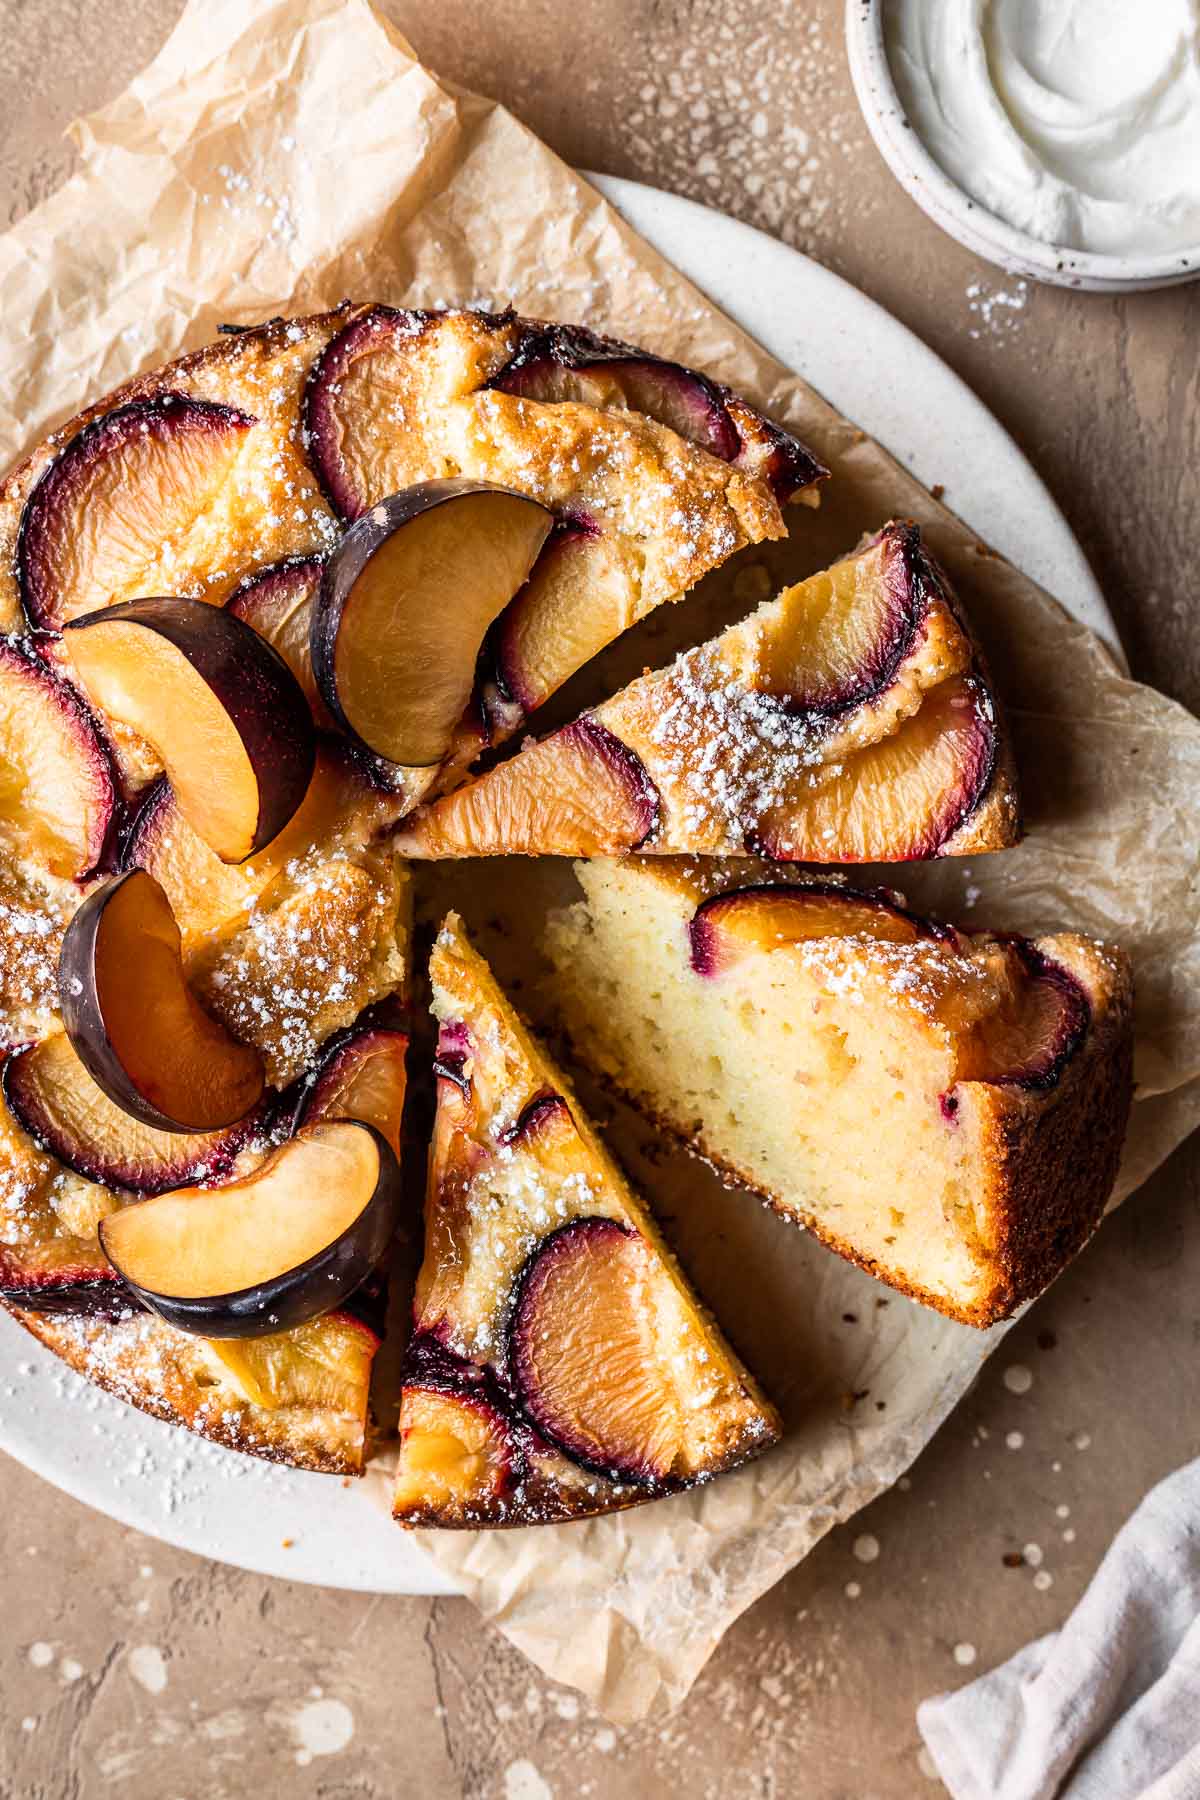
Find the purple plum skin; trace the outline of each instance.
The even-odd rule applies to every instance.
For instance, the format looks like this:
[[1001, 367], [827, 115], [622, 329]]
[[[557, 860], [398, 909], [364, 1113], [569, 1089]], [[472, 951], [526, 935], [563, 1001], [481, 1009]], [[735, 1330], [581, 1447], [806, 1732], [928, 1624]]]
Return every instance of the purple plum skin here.
[[237, 1154], [269, 1127], [272, 1111], [269, 1100], [220, 1136], [216, 1148], [210, 1140], [204, 1152], [196, 1148], [194, 1139], [180, 1135], [173, 1139], [179, 1154], [163, 1164], [135, 1164], [122, 1159], [119, 1149], [72, 1141], [43, 1109], [32, 1074], [36, 1044], [17, 1051], [6, 1058], [0, 1078], [0, 1092], [18, 1124], [40, 1146], [77, 1173], [106, 1187], [150, 1196], [200, 1180], [217, 1180], [229, 1174]]
[[98, 721], [83, 695], [24, 639], [0, 636], [0, 685], [7, 681], [26, 681], [34, 683], [45, 698], [67, 721], [78, 746], [80, 763], [94, 788], [98, 825], [74, 878], [83, 883], [106, 865], [112, 844], [118, 815], [118, 783], [114, 763]]
[[259, 812], [249, 856], [262, 849], [284, 829], [305, 797], [315, 765], [316, 741], [308, 700], [281, 656], [249, 625], [229, 611], [192, 599], [161, 597], [136, 600], [83, 616], [67, 625], [66, 632], [81, 632], [98, 624], [124, 621], [158, 633], [182, 654], [219, 700], [239, 735], [257, 779]]
[[793, 898], [803, 906], [810, 898], [835, 906], [841, 901], [874, 907], [910, 923], [920, 939], [953, 943], [958, 935], [953, 927], [912, 913], [891, 891], [880, 888], [849, 888], [825, 882], [807, 882], [792, 889], [783, 884], [760, 883], [724, 890], [701, 902], [688, 926], [690, 963], [694, 972], [703, 977], [712, 977], [721, 970], [720, 918], [731, 906], [760, 897], [775, 904], [782, 898]]
[[168, 438], [179, 432], [206, 431], [225, 432], [247, 430], [258, 422], [254, 417], [226, 404], [204, 400], [184, 393], [169, 392], [157, 397], [130, 402], [86, 424], [45, 469], [25, 503], [18, 532], [15, 571], [23, 609], [30, 626], [37, 631], [57, 631], [63, 623], [56, 609], [53, 561], [49, 549], [57, 532], [72, 529], [69, 515], [77, 480], [98, 457], [120, 454], [127, 444], [148, 432]]
[[540, 1281], [553, 1260], [586, 1252], [588, 1245], [609, 1238], [627, 1239], [637, 1235], [628, 1227], [608, 1217], [585, 1217], [571, 1220], [546, 1236], [529, 1255], [517, 1279], [509, 1329], [508, 1354], [508, 1378], [523, 1415], [541, 1438], [583, 1470], [614, 1482], [663, 1490], [671, 1485], [656, 1471], [618, 1456], [601, 1461], [574, 1440], [540, 1397], [526, 1346], [535, 1338]]
[[[372, 1193], [352, 1224], [331, 1244], [297, 1266], [281, 1271], [277, 1277], [236, 1293], [184, 1299], [144, 1289], [126, 1275], [122, 1276], [136, 1300], [176, 1329], [209, 1338], [244, 1339], [270, 1335], [293, 1328], [337, 1309], [372, 1276], [388, 1251], [402, 1204], [399, 1163], [387, 1142], [373, 1126], [354, 1120], [355, 1127], [372, 1134], [380, 1159], [379, 1177]], [[104, 1229], [101, 1225], [101, 1244], [104, 1249]]]

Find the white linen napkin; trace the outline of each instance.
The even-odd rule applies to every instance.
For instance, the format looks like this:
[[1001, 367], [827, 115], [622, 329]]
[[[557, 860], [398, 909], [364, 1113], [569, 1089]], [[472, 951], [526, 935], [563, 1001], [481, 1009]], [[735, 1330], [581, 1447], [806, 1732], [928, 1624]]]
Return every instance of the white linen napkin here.
[[1165, 1479], [1146, 1497], [1115, 1539], [1090, 1587], [1062, 1629], [1028, 1645], [1005, 1664], [960, 1690], [925, 1700], [918, 1709], [917, 1724], [943, 1781], [956, 1800], [1200, 1800], [1200, 1464], [1199, 1459]]

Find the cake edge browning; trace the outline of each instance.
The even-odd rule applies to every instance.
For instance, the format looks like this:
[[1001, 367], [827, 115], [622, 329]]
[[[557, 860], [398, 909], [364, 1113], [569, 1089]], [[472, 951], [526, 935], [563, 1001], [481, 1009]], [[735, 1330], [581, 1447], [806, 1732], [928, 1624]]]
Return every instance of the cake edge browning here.
[[[241, 1399], [236, 1404], [237, 1422], [231, 1423], [221, 1416], [201, 1417], [202, 1398], [212, 1391], [182, 1377], [156, 1385], [146, 1380], [132, 1352], [119, 1345], [105, 1351], [105, 1367], [92, 1354], [92, 1336], [113, 1333], [129, 1320], [36, 1312], [0, 1301], [8, 1314], [76, 1374], [113, 1397], [162, 1422], [179, 1427], [215, 1445], [273, 1464], [308, 1472], [359, 1478], [365, 1470], [370, 1429], [369, 1412], [355, 1426], [346, 1414], [321, 1413], [318, 1409], [265, 1408]], [[288, 1417], [289, 1410], [313, 1420], [312, 1430], [301, 1432], [297, 1419]], [[344, 1431], [329, 1430], [330, 1419], [347, 1422]]]
[[[820, 1243], [895, 1291], [959, 1323], [981, 1329], [1000, 1323], [1041, 1294], [1086, 1244], [1102, 1220], [1116, 1178], [1133, 1096], [1133, 975], [1128, 955], [1116, 946], [1068, 932], [1026, 940], [1039, 957], [1060, 968], [1082, 989], [1088, 1008], [1086, 1036], [1051, 1087], [1037, 1091], [1000, 1081], [964, 1079], [955, 1087], [964, 1107], [974, 1110], [991, 1180], [981, 1203], [992, 1234], [991, 1247], [980, 1245], [975, 1264], [992, 1278], [970, 1303], [958, 1303], [891, 1270], [722, 1153], [704, 1132], [665, 1114], [585, 1050], [583, 1032], [573, 1033], [565, 1016], [562, 1023], [573, 1052], [607, 1090], [633, 1107], [650, 1124], [701, 1158], [722, 1180], [746, 1189], [783, 1219], [811, 1232]], [[730, 872], [722, 871], [718, 888], [737, 886]]]

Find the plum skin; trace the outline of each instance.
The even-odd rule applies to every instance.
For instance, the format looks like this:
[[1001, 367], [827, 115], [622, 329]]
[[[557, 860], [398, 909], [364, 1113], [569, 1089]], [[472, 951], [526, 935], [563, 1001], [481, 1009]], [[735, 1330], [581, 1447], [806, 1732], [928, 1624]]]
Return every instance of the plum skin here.
[[37, 652], [30, 640], [0, 634], [0, 661], [7, 662], [45, 688], [53, 703], [69, 716], [78, 733], [81, 742], [86, 741], [87, 752], [99, 784], [103, 810], [106, 814], [104, 829], [89, 846], [90, 861], [73, 876], [76, 882], [82, 884], [104, 869], [110, 860], [119, 828], [120, 792], [116, 766], [99, 718], [79, 689]]
[[912, 913], [895, 895], [882, 888], [849, 888], [826, 882], [806, 882], [793, 888], [786, 884], [757, 883], [723, 890], [701, 902], [688, 925], [689, 957], [691, 968], [698, 976], [711, 977], [720, 972], [720, 912], [728, 908], [731, 902], [761, 897], [776, 903], [782, 898], [811, 896], [835, 906], [844, 901], [869, 905], [903, 920], [913, 927], [917, 938], [933, 941], [953, 942], [957, 934], [954, 927]]
[[[373, 1136], [379, 1154], [379, 1175], [374, 1191], [351, 1225], [333, 1242], [302, 1263], [265, 1282], [229, 1294], [183, 1299], [145, 1289], [117, 1268], [117, 1272], [138, 1302], [174, 1328], [203, 1337], [237, 1339], [266, 1336], [286, 1331], [339, 1308], [369, 1281], [385, 1256], [395, 1230], [401, 1199], [400, 1165], [386, 1140], [374, 1127], [362, 1121], [348, 1121]], [[102, 1221], [100, 1232], [101, 1247], [108, 1255]]]
[[142, 1309], [139, 1303], [115, 1271], [77, 1279], [57, 1280], [38, 1279], [22, 1284], [6, 1276], [0, 1279], [0, 1304], [15, 1310], [67, 1316], [116, 1320]]
[[316, 761], [316, 741], [309, 704], [294, 675], [278, 652], [250, 626], [228, 610], [190, 599], [155, 597], [124, 603], [82, 616], [65, 627], [65, 632], [79, 632], [104, 623], [127, 622], [158, 633], [178, 651], [213, 692], [240, 738], [257, 780], [259, 811], [249, 857], [268, 845], [295, 815], [307, 791]]
[[370, 757], [384, 764], [388, 760], [362, 741], [343, 708], [337, 689], [335, 658], [338, 635], [355, 586], [370, 559], [395, 532], [434, 507], [482, 492], [503, 493], [534, 507], [539, 503], [511, 488], [467, 477], [449, 477], [420, 482], [374, 504], [353, 520], [336, 551], [323, 566], [319, 588], [312, 609], [309, 646], [311, 664], [318, 691], [339, 727]]
[[526, 1366], [522, 1343], [526, 1332], [525, 1312], [534, 1302], [540, 1270], [546, 1266], [547, 1259], [570, 1253], [573, 1244], [600, 1234], [629, 1240], [639, 1236], [632, 1228], [610, 1217], [600, 1215], [573, 1218], [546, 1235], [529, 1252], [514, 1284], [507, 1338], [507, 1376], [522, 1417], [537, 1435], [577, 1467], [610, 1482], [666, 1492], [675, 1484], [660, 1472], [632, 1460], [595, 1457], [560, 1432], [544, 1414]]
[[75, 434], [42, 472], [26, 500], [21, 513], [14, 558], [14, 571], [24, 615], [34, 631], [57, 634], [61, 622], [52, 615], [39, 592], [42, 583], [37, 567], [40, 535], [53, 528], [54, 512], [60, 500], [60, 489], [67, 488], [77, 466], [86, 466], [93, 454], [104, 454], [109, 439], [118, 448], [128, 435], [146, 431], [169, 432], [182, 426], [207, 430], [250, 429], [258, 420], [236, 407], [173, 391], [152, 398], [131, 401], [90, 421]]

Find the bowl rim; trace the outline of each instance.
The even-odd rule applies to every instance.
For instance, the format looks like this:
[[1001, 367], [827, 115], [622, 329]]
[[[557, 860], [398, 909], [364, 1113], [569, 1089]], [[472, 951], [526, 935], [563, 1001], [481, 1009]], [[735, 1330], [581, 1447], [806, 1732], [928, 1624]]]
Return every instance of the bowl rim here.
[[1111, 292], [1124, 292], [1182, 284], [1200, 277], [1200, 243], [1186, 249], [1139, 256], [1081, 251], [1046, 243], [992, 213], [957, 184], [936, 161], [907, 116], [894, 81], [885, 45], [883, 25], [885, 0], [845, 0], [845, 31], [850, 72], [860, 109], [876, 147], [905, 191], [939, 227], [977, 254], [1010, 273], [1059, 286]]

